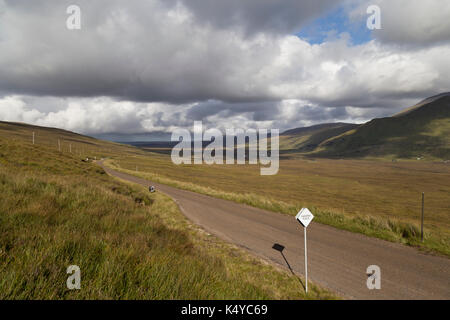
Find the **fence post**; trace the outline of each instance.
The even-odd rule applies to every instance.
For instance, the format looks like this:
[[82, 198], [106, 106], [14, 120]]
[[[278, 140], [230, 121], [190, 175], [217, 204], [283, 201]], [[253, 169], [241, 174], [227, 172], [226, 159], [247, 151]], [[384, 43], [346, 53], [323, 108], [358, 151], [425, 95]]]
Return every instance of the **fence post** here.
[[423, 232], [424, 216], [424, 192], [422, 192], [422, 206], [421, 223], [421, 240], [423, 243]]

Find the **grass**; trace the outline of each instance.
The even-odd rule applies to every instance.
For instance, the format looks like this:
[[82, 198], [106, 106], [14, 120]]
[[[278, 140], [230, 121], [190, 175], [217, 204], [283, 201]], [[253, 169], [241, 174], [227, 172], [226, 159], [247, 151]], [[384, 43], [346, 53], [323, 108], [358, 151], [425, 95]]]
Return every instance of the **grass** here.
[[284, 133], [280, 137], [279, 146], [281, 150], [285, 152], [306, 153], [314, 151], [320, 144], [327, 140], [340, 135], [341, 134], [351, 131], [359, 125], [354, 124], [336, 123], [326, 124], [318, 125], [307, 128], [294, 129]]
[[[144, 188], [127, 184], [107, 176], [102, 169], [93, 164], [80, 161], [85, 155], [78, 156], [67, 152], [58, 153], [53, 145], [34, 145], [5, 129], [0, 139], [0, 272], [0, 299], [306, 299], [336, 299], [333, 294], [312, 284], [310, 294], [306, 297], [296, 278], [248, 254], [243, 250], [223, 242], [190, 224], [179, 211], [175, 203], [161, 193], [149, 194]], [[81, 268], [81, 290], [68, 290], [66, 286], [66, 267], [74, 264]], [[49, 133], [48, 138], [54, 140]]]
[[[51, 128], [36, 126], [20, 123], [13, 123], [0, 121], [0, 136], [11, 142], [16, 142], [19, 146], [25, 144], [32, 145], [33, 133], [34, 131], [35, 147], [44, 147], [51, 152], [59, 151], [65, 154], [69, 153], [80, 158], [91, 157], [104, 158], [113, 156], [119, 154], [126, 155], [145, 154], [140, 150], [133, 147], [107, 141], [99, 140], [91, 137], [85, 136], [68, 131], [56, 128]], [[26, 157], [27, 153], [22, 155]]]
[[394, 158], [413, 159], [419, 157], [431, 160], [448, 160], [450, 156], [449, 138], [450, 134], [450, 97], [446, 96], [404, 114], [393, 117], [374, 119], [353, 130], [331, 138], [322, 142], [314, 152], [315, 157], [351, 158], [382, 157], [394, 154]]
[[[307, 160], [303, 159], [281, 160], [279, 173], [274, 176], [259, 176], [259, 166], [240, 165], [217, 166], [199, 165], [173, 165], [167, 155], [149, 153], [145, 156], [121, 157], [107, 161], [108, 165], [118, 170], [165, 184], [285, 214], [295, 215], [301, 207], [309, 207], [316, 216], [316, 221], [343, 229], [387, 240], [417, 247], [422, 250], [450, 256], [450, 166], [442, 162], [401, 161], [397, 162], [358, 160]], [[425, 242], [420, 242], [420, 227], [421, 195], [424, 191], [426, 195], [425, 226]]]

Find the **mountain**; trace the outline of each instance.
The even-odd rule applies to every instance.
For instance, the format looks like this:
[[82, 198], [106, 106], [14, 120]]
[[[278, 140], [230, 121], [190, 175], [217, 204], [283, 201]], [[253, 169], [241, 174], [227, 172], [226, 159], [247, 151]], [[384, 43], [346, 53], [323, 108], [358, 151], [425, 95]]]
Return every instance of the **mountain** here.
[[317, 148], [320, 144], [330, 138], [331, 138], [358, 127], [358, 124], [340, 123], [328, 123], [293, 129], [283, 132], [280, 136], [280, 149], [289, 152], [310, 152]]
[[[338, 158], [362, 158], [367, 157], [390, 158], [403, 158], [450, 159], [450, 93], [444, 93], [426, 99], [411, 107], [390, 117], [374, 119], [364, 124], [336, 123], [328, 123], [307, 127], [288, 130], [280, 134], [280, 152], [285, 153], [295, 153], [315, 157]], [[59, 149], [63, 152], [72, 152], [78, 156], [92, 158], [96, 156], [106, 157], [119, 153], [137, 154], [144, 151], [137, 148], [100, 140], [56, 128], [47, 128], [19, 123], [0, 122], [0, 144], [6, 140], [1, 138], [26, 141], [32, 144], [32, 135], [34, 131], [36, 146], [43, 145]]]
[[280, 139], [281, 150], [292, 152], [306, 153], [312, 156], [334, 158], [360, 158], [365, 157], [418, 158], [441, 159], [450, 159], [450, 93], [444, 93], [426, 99], [415, 105], [391, 117], [374, 119], [362, 125], [338, 124], [328, 124], [305, 128], [289, 130], [284, 133]]
[[410, 112], [425, 105], [434, 101], [442, 97], [449, 96], [450, 96], [450, 92], [445, 92], [447, 93], [442, 93], [425, 99], [413, 106], [405, 109], [402, 111], [394, 115], [393, 117], [397, 117], [400, 116], [405, 115]]

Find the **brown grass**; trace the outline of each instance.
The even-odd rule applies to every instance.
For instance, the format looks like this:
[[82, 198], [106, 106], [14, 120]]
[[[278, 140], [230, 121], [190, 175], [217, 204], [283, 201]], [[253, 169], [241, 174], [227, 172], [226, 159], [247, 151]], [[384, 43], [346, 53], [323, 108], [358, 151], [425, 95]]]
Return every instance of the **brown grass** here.
[[[303, 159], [281, 160], [279, 174], [272, 176], [260, 176], [259, 166], [239, 165], [183, 165], [177, 166], [171, 163], [169, 156], [149, 153], [147, 156], [121, 157], [111, 162], [118, 167], [136, 175], [149, 174], [148, 178], [158, 179], [162, 182], [175, 184], [180, 187], [276, 211], [293, 214], [303, 206], [310, 207], [322, 214], [322, 222], [346, 229], [393, 241], [398, 241], [425, 248], [429, 248], [445, 254], [450, 254], [450, 165], [442, 162], [401, 161], [397, 162], [358, 160], [307, 160]], [[422, 245], [419, 240], [422, 191], [426, 195], [425, 218], [426, 241]], [[134, 172], [137, 164], [140, 172]], [[345, 217], [344, 222], [338, 222]]]
[[[0, 284], [0, 299], [305, 299], [328, 299], [336, 297], [325, 290], [313, 285], [310, 295], [306, 296], [296, 278], [247, 254], [243, 251], [206, 234], [186, 221], [174, 202], [162, 194], [151, 194], [143, 188], [122, 183], [106, 175], [102, 169], [91, 163], [82, 162], [76, 155], [65, 152], [57, 152], [53, 145], [33, 144], [10, 132], [8, 137], [0, 136]], [[69, 291], [66, 286], [66, 267], [74, 264], [81, 268], [81, 290]]]

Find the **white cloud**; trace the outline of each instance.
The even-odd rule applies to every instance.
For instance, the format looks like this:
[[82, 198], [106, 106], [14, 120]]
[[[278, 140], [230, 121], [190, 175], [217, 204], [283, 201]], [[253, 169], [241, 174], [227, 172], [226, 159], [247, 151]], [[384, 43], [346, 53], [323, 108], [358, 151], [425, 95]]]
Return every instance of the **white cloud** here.
[[[200, 8], [198, 2], [149, 0], [129, 3], [117, 0], [96, 2], [79, 0], [82, 13], [82, 30], [73, 32], [65, 28], [67, 1], [29, 1], [0, 2], [0, 91], [4, 97], [0, 101], [0, 119], [54, 126], [89, 134], [117, 132], [126, 134], [172, 130], [175, 126], [191, 127], [194, 120], [203, 120], [216, 127], [233, 126], [249, 127], [272, 126], [281, 129], [327, 121], [360, 121], [374, 116], [389, 115], [427, 96], [448, 90], [450, 86], [450, 45], [445, 40], [449, 33], [448, 2], [432, 0], [428, 8], [414, 0], [413, 5], [405, 5], [404, 0], [373, 0], [382, 7], [383, 31], [372, 41], [355, 47], [344, 33], [319, 45], [285, 33], [331, 7], [330, 1], [322, 1], [317, 7], [290, 0], [274, 14], [274, 19], [265, 23], [256, 13], [269, 14], [272, 1], [227, 2], [218, 7]], [[350, 15], [356, 19], [358, 14], [365, 18], [365, 0], [344, 0], [357, 5]], [[411, 17], [421, 20], [410, 30], [408, 22]], [[276, 20], [285, 16], [292, 20], [277, 26]], [[299, 21], [295, 22], [295, 13], [300, 7], [306, 10], [298, 15]], [[231, 12], [233, 24], [227, 24], [227, 12]]]
[[34, 123], [40, 118], [44, 116], [44, 114], [35, 109], [30, 110], [26, 108], [26, 104], [20, 97], [16, 96], [8, 96], [0, 99], [0, 119], [4, 121], [19, 122]]

